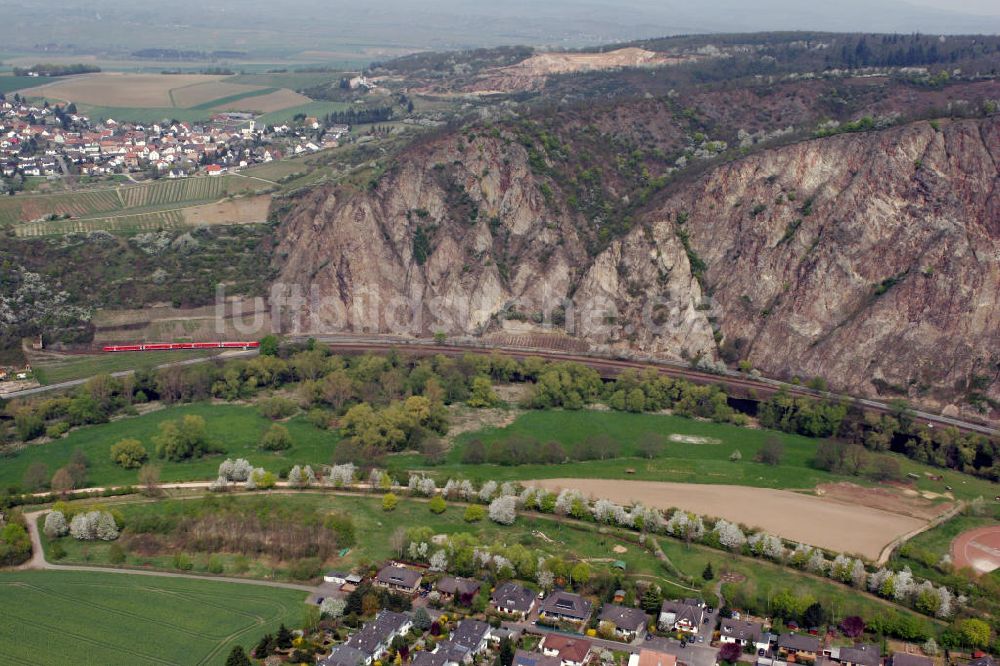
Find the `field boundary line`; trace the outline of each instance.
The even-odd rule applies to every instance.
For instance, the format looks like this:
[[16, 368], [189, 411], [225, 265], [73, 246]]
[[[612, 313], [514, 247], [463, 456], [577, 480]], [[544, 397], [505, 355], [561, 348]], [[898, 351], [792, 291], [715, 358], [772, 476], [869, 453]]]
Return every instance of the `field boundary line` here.
[[959, 513], [965, 509], [965, 501], [960, 499], [952, 509], [936, 517], [924, 525], [901, 536], [885, 546], [879, 555], [876, 564], [880, 566], [886, 564], [897, 549], [920, 534], [936, 527], [956, 517]]

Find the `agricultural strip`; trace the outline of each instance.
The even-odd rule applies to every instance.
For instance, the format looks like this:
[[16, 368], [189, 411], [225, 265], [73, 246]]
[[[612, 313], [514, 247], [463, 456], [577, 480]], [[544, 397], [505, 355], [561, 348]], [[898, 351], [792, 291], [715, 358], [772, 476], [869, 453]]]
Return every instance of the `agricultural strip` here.
[[0, 623], [0, 644], [4, 644], [7, 663], [62, 663], [70, 654], [74, 664], [88, 665], [223, 664], [230, 648], [236, 644], [251, 646], [261, 633], [275, 630], [280, 623], [299, 623], [304, 596], [301, 592], [211, 581], [158, 578], [108, 573], [43, 571], [0, 574], [0, 603], [7, 621]]

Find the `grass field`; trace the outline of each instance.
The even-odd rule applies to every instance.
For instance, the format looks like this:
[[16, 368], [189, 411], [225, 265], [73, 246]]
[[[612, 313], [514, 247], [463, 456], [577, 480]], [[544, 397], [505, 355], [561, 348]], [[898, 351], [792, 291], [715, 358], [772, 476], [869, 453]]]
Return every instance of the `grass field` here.
[[62, 357], [49, 356], [33, 361], [32, 367], [38, 380], [43, 384], [52, 384], [77, 379], [85, 378], [100, 374], [129, 370], [139, 370], [150, 369], [162, 364], [197, 358], [205, 358], [217, 355], [217, 351], [180, 350], [178, 351], [155, 351], [138, 354], [117, 354], [69, 355]]
[[285, 88], [298, 90], [339, 80], [343, 74], [339, 72], [279, 72], [236, 75], [224, 80], [228, 82], [251, 85]]
[[38, 77], [17, 76], [9, 75], [0, 75], [0, 93], [6, 94], [14, 91], [37, 87], [45, 84], [51, 80], [49, 79]]
[[285, 423], [293, 440], [293, 448], [281, 453], [264, 452], [257, 448], [260, 436], [272, 424], [251, 406], [199, 404], [163, 409], [136, 417], [119, 420], [97, 426], [78, 429], [61, 439], [42, 445], [30, 446], [0, 463], [0, 486], [20, 483], [26, 468], [36, 461], [46, 464], [51, 472], [66, 464], [75, 448], [80, 447], [90, 459], [88, 481], [92, 484], [130, 484], [136, 482], [136, 470], [125, 470], [111, 462], [109, 451], [112, 444], [124, 438], [138, 438], [152, 455], [155, 448], [152, 439], [158, 432], [158, 425], [165, 420], [174, 420], [188, 414], [197, 414], [206, 420], [208, 437], [226, 453], [180, 463], [163, 463], [161, 477], [163, 481], [208, 480], [216, 478], [219, 463], [227, 457], [243, 457], [274, 472], [297, 463], [316, 465], [329, 462], [338, 435], [313, 427], [300, 416]]
[[197, 105], [191, 108], [204, 109], [210, 109], [228, 106], [234, 103], [248, 98], [271, 94], [277, 91], [279, 88], [263, 88], [230, 95], [210, 100]]
[[[354, 522], [359, 542], [343, 557], [328, 559], [327, 567], [344, 570], [364, 564], [377, 563], [395, 557], [390, 536], [400, 528], [427, 526], [436, 534], [472, 533], [480, 544], [520, 544], [543, 555], [587, 560], [595, 571], [609, 571], [613, 560], [624, 560], [628, 576], [655, 581], [664, 586], [668, 594], [689, 596], [702, 588], [701, 573], [709, 562], [717, 574], [731, 570], [753, 580], [759, 591], [786, 589], [821, 600], [827, 608], [842, 615], [856, 613], [867, 617], [890, 605], [837, 584], [763, 561], [734, 556], [697, 545], [688, 546], [667, 537], [658, 537], [657, 541], [673, 566], [665, 565], [648, 548], [636, 543], [636, 534], [615, 528], [603, 528], [599, 533], [594, 526], [561, 521], [553, 517], [519, 516], [513, 526], [506, 527], [487, 521], [469, 524], [463, 520], [465, 505], [450, 504], [444, 513], [437, 515], [430, 512], [425, 502], [402, 498], [395, 512], [383, 512], [379, 496], [336, 496], [316, 492], [311, 493], [215, 498], [210, 501], [259, 502], [291, 508], [304, 515], [309, 511], [349, 513]], [[63, 537], [60, 541], [67, 553], [63, 563], [73, 562], [107, 566], [109, 544], [83, 544]], [[171, 500], [150, 504], [114, 504], [126, 520], [155, 515], [169, 515], [180, 510], [181, 503], [200, 500]], [[172, 552], [161, 556], [145, 557], [129, 554], [126, 563], [131, 566], [172, 567]], [[281, 566], [252, 563], [245, 576], [286, 576]], [[207, 568], [207, 555], [192, 556], [196, 572]], [[235, 557], [218, 553], [230, 574]], [[614, 546], [625, 546], [625, 552], [614, 552]]]
[[65, 663], [99, 666], [127, 666], [176, 664], [224, 664], [232, 645], [240, 644], [249, 650], [264, 633], [275, 631], [282, 622], [293, 626], [301, 622], [304, 599], [303, 592], [230, 583], [89, 572], [42, 571], [0, 574], [0, 607], [4, 608], [4, 622], [0, 622], [0, 644], [4, 645], [4, 662], [10, 664]]
[[259, 124], [270, 125], [291, 121], [296, 114], [303, 114], [308, 117], [321, 117], [333, 112], [346, 110], [350, 105], [346, 103], [338, 102], [331, 102], [315, 101], [282, 110], [264, 114], [257, 119]]
[[[427, 469], [442, 477], [453, 475], [474, 479], [532, 479], [573, 477], [726, 484], [785, 489], [807, 489], [823, 483], [847, 480], [866, 485], [862, 478], [831, 474], [811, 466], [819, 440], [772, 431], [743, 428], [674, 416], [617, 412], [548, 410], [524, 413], [506, 428], [489, 428], [459, 436], [443, 465]], [[542, 443], [555, 439], [570, 452], [588, 436], [604, 433], [621, 444], [621, 458], [554, 465], [467, 465], [461, 463], [464, 448], [471, 439], [479, 439], [488, 447], [493, 442], [515, 436], [530, 436]], [[903, 471], [920, 474], [921, 479], [914, 484], [921, 490], [945, 492], [945, 485], [952, 485], [957, 499], [996, 496], [996, 485], [982, 479], [920, 464], [894, 454]], [[635, 458], [637, 442], [646, 433], [687, 435], [715, 440], [719, 444], [691, 444], [667, 440], [660, 456], [650, 460]], [[769, 437], [776, 437], [785, 449], [779, 466], [753, 462], [754, 456]], [[391, 463], [401, 469], [423, 467], [422, 460], [416, 456], [398, 456]], [[728, 459], [735, 449], [740, 451], [743, 459], [735, 464]], [[924, 471], [943, 476], [942, 481], [932, 481], [923, 476]]]

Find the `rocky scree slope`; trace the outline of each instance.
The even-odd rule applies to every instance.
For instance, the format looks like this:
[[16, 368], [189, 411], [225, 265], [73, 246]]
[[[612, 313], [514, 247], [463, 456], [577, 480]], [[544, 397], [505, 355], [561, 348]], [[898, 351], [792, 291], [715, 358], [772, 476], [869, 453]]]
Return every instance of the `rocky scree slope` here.
[[[824, 377], [834, 389], [884, 397], [907, 396], [925, 405], [963, 409], [1000, 400], [1000, 177], [1000, 117], [913, 124], [878, 132], [839, 135], [768, 150], [714, 168], [693, 181], [673, 187], [666, 197], [629, 213], [632, 219], [612, 240], [594, 245], [603, 222], [577, 201], [551, 170], [560, 167], [504, 133], [439, 137], [408, 150], [368, 189], [326, 187], [303, 196], [282, 222], [276, 259], [282, 283], [313, 289], [318, 298], [286, 326], [316, 331], [479, 334], [548, 317], [568, 333], [599, 347], [639, 349], [672, 358], [746, 360], [770, 376]], [[629, 198], [628, 183], [610, 176], [602, 185], [608, 202]]]

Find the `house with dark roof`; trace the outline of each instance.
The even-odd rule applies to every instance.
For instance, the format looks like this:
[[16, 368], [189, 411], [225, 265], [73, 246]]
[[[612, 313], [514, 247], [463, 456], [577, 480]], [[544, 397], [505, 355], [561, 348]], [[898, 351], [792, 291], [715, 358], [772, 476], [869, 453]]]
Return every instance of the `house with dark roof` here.
[[500, 613], [520, 616], [522, 620], [529, 614], [534, 606], [536, 597], [534, 592], [512, 582], [504, 582], [495, 588], [491, 598], [491, 606]]
[[369, 664], [388, 649], [393, 639], [397, 636], [406, 633], [412, 626], [412, 620], [405, 614], [389, 611], [381, 611], [374, 621], [369, 622], [358, 632], [352, 636], [344, 645], [358, 651], [366, 656], [365, 665]]
[[731, 618], [722, 618], [720, 625], [720, 643], [735, 643], [744, 647], [753, 646], [759, 649], [764, 640], [763, 624], [744, 620], [739, 620]]
[[881, 666], [881, 652], [879, 646], [871, 644], [859, 644], [852, 647], [841, 647], [836, 658], [843, 666]]
[[378, 573], [375, 579], [375, 584], [384, 588], [409, 594], [415, 594], [419, 586], [422, 579], [422, 575], [420, 571], [413, 569], [396, 565], [389, 565], [382, 568]]
[[436, 650], [433, 652], [422, 650], [414, 653], [411, 662], [411, 666], [446, 666], [448, 656], [445, 651]]
[[781, 658], [785, 659], [789, 656], [795, 656], [797, 661], [803, 659], [815, 661], [820, 651], [820, 641], [817, 637], [806, 634], [790, 633], [780, 635], [777, 643], [778, 653]]
[[560, 658], [548, 656], [535, 652], [530, 652], [523, 650], [517, 649], [511, 666], [561, 666]]
[[589, 619], [593, 609], [593, 603], [579, 595], [563, 591], [554, 591], [541, 602], [540, 609], [540, 615], [549, 618], [574, 622], [584, 622]]
[[616, 634], [626, 640], [630, 640], [640, 633], [645, 631], [648, 620], [646, 613], [640, 609], [627, 607], [614, 604], [604, 604], [598, 619], [603, 622], [610, 622], [614, 625]]
[[697, 600], [687, 600], [681, 601], [667, 600], [662, 603], [658, 619], [658, 625], [661, 629], [679, 631], [696, 634], [701, 630], [705, 615], [703, 606]]
[[498, 647], [501, 642], [505, 639], [509, 640], [515, 645], [518, 643], [523, 635], [523, 630], [515, 625], [510, 627], [506, 627], [492, 628], [490, 632], [489, 640], [494, 647]]
[[441, 595], [443, 600], [449, 600], [453, 599], [466, 603], [471, 603], [472, 599], [477, 595], [481, 586], [480, 582], [472, 579], [452, 576], [443, 576], [436, 584], [435, 588]]
[[934, 666], [934, 660], [929, 657], [899, 652], [895, 652], [891, 658], [891, 666]]
[[539, 645], [543, 655], [560, 659], [561, 666], [581, 666], [587, 661], [592, 645], [590, 641], [585, 639], [561, 634], [550, 633], [545, 635]]
[[452, 642], [467, 649], [472, 656], [476, 655], [483, 651], [487, 648], [491, 630], [490, 625], [479, 620], [465, 619], [460, 622], [452, 633], [451, 638]]
[[444, 660], [445, 666], [459, 666], [471, 664], [473, 661], [473, 654], [467, 647], [451, 640], [441, 642], [437, 645], [434, 652], [443, 656]]
[[360, 650], [344, 645], [340, 645], [334, 647], [331, 655], [319, 662], [319, 666], [366, 666], [371, 663], [372, 659]]

